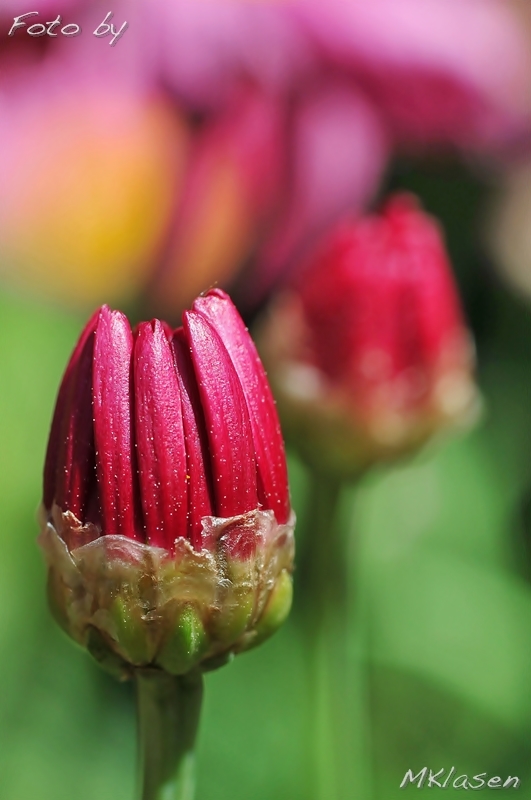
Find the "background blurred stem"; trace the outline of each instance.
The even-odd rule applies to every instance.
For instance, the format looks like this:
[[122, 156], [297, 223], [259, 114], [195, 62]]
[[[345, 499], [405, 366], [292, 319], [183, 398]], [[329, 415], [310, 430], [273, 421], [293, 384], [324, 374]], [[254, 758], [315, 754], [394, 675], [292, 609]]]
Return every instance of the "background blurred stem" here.
[[138, 721], [138, 800], [193, 800], [195, 787], [195, 762], [194, 749], [202, 701], [203, 679], [200, 673], [177, 677], [172, 676], [162, 671], [145, 669], [136, 671], [135, 675], [137, 695]]
[[371, 690], [371, 680], [368, 656], [370, 651], [369, 592], [367, 573], [364, 561], [363, 542], [356, 524], [352, 525], [352, 519], [356, 517], [354, 506], [359, 494], [357, 483], [350, 493], [349, 516], [346, 526], [345, 561], [348, 573], [347, 596], [347, 629], [345, 633], [347, 645], [347, 681], [348, 701], [346, 705], [349, 715], [346, 729], [349, 734], [347, 740], [351, 749], [351, 760], [358, 766], [355, 777], [356, 795], [367, 800], [374, 800], [373, 771], [373, 744]]
[[[364, 603], [361, 596], [362, 582], [358, 563], [357, 542], [353, 543], [351, 525], [341, 520], [342, 483], [336, 478], [312, 472], [303, 551], [300, 566], [302, 586], [300, 604], [303, 615], [306, 644], [311, 673], [312, 745], [312, 760], [314, 767], [312, 784], [315, 800], [371, 800], [370, 780], [368, 714], [365, 645]], [[356, 595], [354, 620], [350, 615], [352, 592]]]

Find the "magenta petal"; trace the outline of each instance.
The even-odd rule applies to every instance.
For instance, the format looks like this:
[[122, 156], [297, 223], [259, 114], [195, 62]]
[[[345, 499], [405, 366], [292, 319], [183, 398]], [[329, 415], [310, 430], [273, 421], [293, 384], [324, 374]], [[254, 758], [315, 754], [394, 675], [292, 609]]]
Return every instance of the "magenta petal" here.
[[121, 534], [131, 538], [142, 539], [135, 506], [135, 464], [132, 429], [132, 387], [131, 372], [133, 339], [128, 320], [123, 314], [103, 306], [100, 312], [95, 336], [93, 374], [93, 405], [96, 460], [103, 524], [103, 533], [109, 535]]
[[203, 533], [202, 518], [213, 514], [213, 498], [207, 436], [204, 416], [188, 347], [182, 328], [176, 331], [173, 341], [173, 345], [181, 393], [183, 421], [187, 460], [188, 502], [189, 507], [188, 524], [188, 537], [194, 548], [199, 551], [210, 544], [204, 541]]
[[61, 509], [70, 511], [83, 522], [89, 491], [96, 477], [95, 472], [94, 436], [92, 415], [92, 371], [94, 340], [94, 327], [91, 335], [87, 336], [79, 356], [79, 360], [72, 376], [69, 406], [65, 414], [63, 433], [63, 439], [58, 457], [59, 468], [57, 474], [55, 499]]
[[267, 378], [255, 346], [237, 310], [226, 293], [217, 288], [195, 301], [193, 308], [211, 323], [220, 336], [230, 356], [242, 387], [251, 423], [258, 474], [258, 498], [263, 508], [273, 510], [279, 523], [287, 522], [290, 512], [290, 503], [287, 472], [283, 439], [275, 404]]
[[204, 413], [210, 450], [213, 476], [213, 484], [217, 515], [227, 517], [247, 512], [258, 507], [255, 454], [250, 421], [241, 385], [229, 355], [218, 333], [202, 315], [192, 311], [185, 313], [183, 319], [185, 336], [189, 346]]
[[[92, 359], [93, 337], [99, 314], [99, 309], [87, 323], [78, 341], [68, 364], [59, 390], [52, 422], [44, 469], [43, 503], [46, 509], [51, 509], [54, 499], [63, 510], [69, 510], [80, 518], [82, 514], [86, 490], [89, 482], [88, 474], [90, 454], [93, 450], [91, 391], [92, 376], [91, 362], [87, 363], [87, 357]], [[84, 398], [83, 391], [88, 391], [88, 398]]]
[[143, 323], [139, 326], [134, 351], [135, 427], [140, 487], [147, 543], [172, 550], [176, 538], [187, 536], [187, 502], [186, 455], [181, 405], [181, 395], [171, 347], [162, 324], [157, 319], [151, 323]]

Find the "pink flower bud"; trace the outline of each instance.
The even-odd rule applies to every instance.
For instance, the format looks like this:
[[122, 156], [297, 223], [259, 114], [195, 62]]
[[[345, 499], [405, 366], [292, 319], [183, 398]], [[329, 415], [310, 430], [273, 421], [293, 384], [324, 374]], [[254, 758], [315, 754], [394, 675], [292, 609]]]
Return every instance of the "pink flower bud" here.
[[417, 447], [439, 429], [469, 419], [477, 408], [477, 398], [471, 375], [473, 351], [438, 224], [420, 209], [412, 196], [397, 195], [388, 202], [382, 213], [348, 221], [334, 229], [292, 290], [274, 306], [260, 339], [288, 432], [292, 433], [305, 457], [324, 469], [352, 475], [376, 460], [391, 458]]
[[183, 326], [175, 331], [159, 320], [141, 323], [133, 332], [125, 315], [104, 306], [88, 321], [68, 365], [58, 395], [45, 464], [41, 542], [48, 561], [50, 594], [53, 608], [66, 630], [96, 655], [124, 672], [131, 666], [156, 665], [176, 674], [249, 646], [275, 628], [289, 608], [293, 546], [293, 527], [283, 442], [273, 398], [253, 343], [228, 295], [213, 289], [184, 314]]

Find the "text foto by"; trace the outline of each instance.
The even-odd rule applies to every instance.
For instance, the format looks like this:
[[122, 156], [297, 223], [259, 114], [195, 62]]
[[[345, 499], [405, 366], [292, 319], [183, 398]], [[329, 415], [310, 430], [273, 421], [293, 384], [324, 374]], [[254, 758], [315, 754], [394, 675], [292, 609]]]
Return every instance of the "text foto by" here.
[[[54, 21], [40, 22], [33, 21], [30, 25], [25, 20], [30, 17], [39, 16], [39, 12], [35, 11], [30, 11], [15, 17], [12, 25], [7, 36], [14, 36], [19, 29], [25, 29], [27, 34], [33, 37], [39, 37], [47, 35], [53, 37], [60, 35], [71, 37], [77, 36], [82, 33], [82, 29], [80, 25], [76, 23], [69, 23], [61, 27], [62, 23], [62, 17], [58, 14]], [[108, 12], [105, 18], [97, 27], [93, 32], [93, 36], [100, 37], [112, 36], [109, 43], [113, 47], [123, 35], [127, 29], [129, 25], [127, 21], [122, 24], [120, 28], [116, 28], [112, 21], [113, 12]]]

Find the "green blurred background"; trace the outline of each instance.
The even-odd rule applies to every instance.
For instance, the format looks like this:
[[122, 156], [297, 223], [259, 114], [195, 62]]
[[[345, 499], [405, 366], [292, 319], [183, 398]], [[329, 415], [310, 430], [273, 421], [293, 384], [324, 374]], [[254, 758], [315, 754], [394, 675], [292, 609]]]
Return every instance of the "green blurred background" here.
[[[390, 800], [403, 796], [398, 787], [407, 769], [457, 767], [458, 773], [520, 776], [524, 790], [531, 780], [531, 537], [531, 346], [531, 309], [495, 277], [477, 242], [488, 190], [460, 167], [402, 163], [395, 169], [388, 186], [412, 188], [442, 221], [478, 349], [478, 379], [486, 403], [482, 420], [472, 432], [436, 443], [408, 463], [372, 472], [357, 490], [345, 495], [343, 513], [352, 546], [350, 557], [360, 582], [364, 602], [352, 612], [364, 614], [367, 716], [365, 769], [371, 774], [373, 799]], [[117, 684], [61, 634], [49, 615], [45, 599], [45, 569], [36, 542], [36, 510], [40, 500], [42, 462], [56, 390], [67, 359], [84, 321], [83, 317], [3, 289], [0, 295], [0, 536], [0, 797], [4, 800], [95, 800], [130, 800], [134, 790], [135, 724], [132, 686]], [[290, 620], [270, 642], [206, 677], [206, 701], [200, 730], [198, 800], [238, 798], [304, 800], [309, 797], [309, 681], [296, 608]], [[303, 522], [307, 478], [302, 465], [290, 457], [293, 502]], [[298, 531], [300, 548], [304, 546], [303, 524]]]

